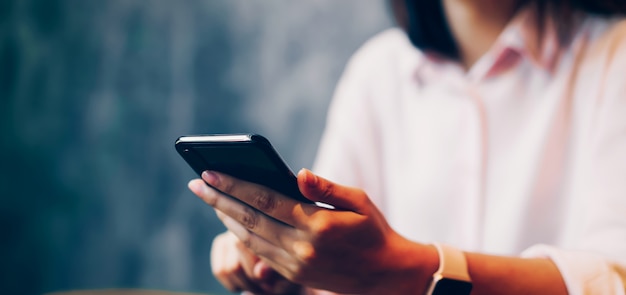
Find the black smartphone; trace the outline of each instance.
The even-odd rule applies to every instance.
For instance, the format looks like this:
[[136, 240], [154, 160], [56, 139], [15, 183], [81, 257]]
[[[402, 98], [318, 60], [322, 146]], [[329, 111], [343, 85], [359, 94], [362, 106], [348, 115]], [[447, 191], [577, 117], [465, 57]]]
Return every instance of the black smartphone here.
[[243, 180], [260, 184], [301, 202], [313, 204], [313, 202], [307, 199], [300, 193], [295, 175], [266, 138], [257, 134], [216, 134], [214, 135], [203, 135], [181, 136], [176, 140], [175, 147], [178, 152], [198, 175], [207, 170], [218, 171]]

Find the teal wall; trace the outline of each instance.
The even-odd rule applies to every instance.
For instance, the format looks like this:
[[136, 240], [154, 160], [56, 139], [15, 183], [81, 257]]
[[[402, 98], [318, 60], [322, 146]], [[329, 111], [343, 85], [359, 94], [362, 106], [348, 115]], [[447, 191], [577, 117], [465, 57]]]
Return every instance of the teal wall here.
[[173, 150], [173, 142], [178, 135], [198, 133], [255, 132], [268, 136], [294, 169], [311, 166], [324, 123], [325, 113], [334, 86], [348, 58], [367, 38], [391, 25], [384, 0], [249, 1], [245, 0], [107, 0], [0, 0], [0, 286], [2, 294], [35, 294], [60, 290], [123, 287], [224, 293], [211, 276], [209, 254], [212, 237], [223, 230], [212, 211], [186, 190], [186, 183], [194, 175]]

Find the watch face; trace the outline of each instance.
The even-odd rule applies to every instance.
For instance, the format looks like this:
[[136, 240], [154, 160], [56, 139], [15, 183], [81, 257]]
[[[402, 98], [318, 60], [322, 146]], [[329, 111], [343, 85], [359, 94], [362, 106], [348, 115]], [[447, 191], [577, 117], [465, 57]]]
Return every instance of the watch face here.
[[445, 278], [441, 278], [441, 279], [437, 281], [432, 293], [434, 295], [466, 295], [470, 294], [472, 288], [472, 284], [470, 282], [464, 281]]

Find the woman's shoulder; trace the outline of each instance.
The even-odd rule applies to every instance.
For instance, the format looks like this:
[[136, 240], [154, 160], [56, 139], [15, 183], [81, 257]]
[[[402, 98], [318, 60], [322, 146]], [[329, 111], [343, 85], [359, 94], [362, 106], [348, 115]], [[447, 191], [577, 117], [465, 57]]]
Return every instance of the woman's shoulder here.
[[602, 95], [596, 96], [608, 105], [613, 105], [617, 102], [622, 105], [626, 102], [626, 98], [623, 94], [625, 89], [624, 78], [626, 74], [626, 17], [618, 17], [608, 18], [595, 16], [591, 16], [584, 22], [582, 31], [577, 34], [572, 51], [579, 53], [576, 57], [578, 61], [579, 72], [584, 74], [579, 77], [578, 85], [584, 85], [587, 91], [593, 91], [589, 89], [597, 89]]
[[607, 17], [593, 15], [589, 15], [583, 23], [582, 28], [577, 35], [577, 37], [586, 39], [589, 44], [589, 50], [597, 54], [598, 53], [604, 52], [605, 54], [618, 55], [626, 58], [626, 16], [620, 16], [607, 18]]

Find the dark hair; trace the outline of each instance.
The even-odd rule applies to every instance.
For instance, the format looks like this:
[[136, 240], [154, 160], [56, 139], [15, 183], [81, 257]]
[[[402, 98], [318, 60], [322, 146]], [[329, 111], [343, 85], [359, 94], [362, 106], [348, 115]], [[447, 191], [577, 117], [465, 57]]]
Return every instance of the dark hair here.
[[404, 27], [412, 44], [418, 48], [425, 51], [432, 51], [451, 58], [457, 58], [459, 53], [458, 48], [447, 23], [442, 1], [438, 0], [403, 0], [405, 12], [404, 19], [398, 21], [402, 27]]
[[[448, 25], [443, 6], [442, 0], [391, 0], [391, 8], [397, 24], [406, 31], [412, 44], [423, 51], [431, 51], [444, 56], [455, 59], [459, 57], [458, 47]], [[607, 16], [626, 14], [626, 0], [519, 0], [518, 7], [535, 2], [537, 9], [537, 21], [540, 37], [545, 26], [546, 17], [554, 18], [560, 42], [567, 42], [577, 18], [578, 12], [583, 12]]]

